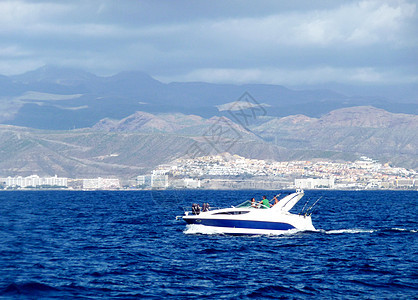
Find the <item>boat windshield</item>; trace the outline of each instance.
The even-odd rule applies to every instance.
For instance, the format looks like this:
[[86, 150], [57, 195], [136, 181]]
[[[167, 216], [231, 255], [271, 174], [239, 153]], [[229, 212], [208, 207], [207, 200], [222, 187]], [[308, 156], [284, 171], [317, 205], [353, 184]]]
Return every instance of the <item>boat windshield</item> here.
[[246, 201], [236, 206], [233, 207], [240, 208], [241, 208], [270, 208], [262, 204], [257, 203], [253, 204], [256, 206], [252, 206], [252, 202], [249, 200]]
[[252, 201], [248, 200], [234, 207], [239, 208], [244, 208], [251, 207], [251, 202]]

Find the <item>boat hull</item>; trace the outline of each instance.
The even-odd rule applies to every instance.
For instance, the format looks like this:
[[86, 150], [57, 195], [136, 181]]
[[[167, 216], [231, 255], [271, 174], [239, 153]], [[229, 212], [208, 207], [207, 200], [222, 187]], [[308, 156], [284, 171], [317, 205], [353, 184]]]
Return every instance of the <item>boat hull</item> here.
[[266, 216], [260, 220], [239, 217], [222, 218], [212, 215], [204, 213], [200, 215], [184, 216], [183, 218], [188, 224], [205, 226], [212, 231], [217, 233], [234, 234], [280, 234], [289, 231], [314, 231], [315, 229], [312, 223], [310, 216], [296, 215], [290, 214], [288, 213], [280, 216], [274, 215]]
[[295, 227], [290, 224], [286, 223], [276, 222], [256, 221], [252, 220], [244, 220], [222, 219], [210, 219], [190, 218], [188, 219], [184, 218], [188, 224], [195, 224], [207, 226], [227, 228], [240, 228], [251, 229], [274, 230], [284, 230], [295, 229]]
[[302, 230], [294, 229], [284, 230], [258, 229], [240, 228], [224, 227], [208, 226], [193, 224], [188, 224], [184, 233], [189, 234], [214, 234], [237, 235], [277, 235], [290, 234], [294, 234]]

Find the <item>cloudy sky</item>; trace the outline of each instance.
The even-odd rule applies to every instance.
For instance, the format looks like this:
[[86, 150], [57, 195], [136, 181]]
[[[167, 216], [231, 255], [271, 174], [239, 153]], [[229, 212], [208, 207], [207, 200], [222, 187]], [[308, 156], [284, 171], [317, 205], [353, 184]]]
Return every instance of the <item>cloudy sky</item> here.
[[226, 83], [267, 83], [291, 85], [321, 84], [331, 82], [354, 84], [418, 84], [418, 33], [417, 2], [410, 0], [313, 1], [309, 0], [293, 1], [98, 1], [93, 0], [53, 1], [0, 1], [0, 74], [9, 75], [22, 73], [47, 64], [79, 68], [101, 75], [109, 75], [126, 70], [142, 70], [163, 81], [202, 81]]

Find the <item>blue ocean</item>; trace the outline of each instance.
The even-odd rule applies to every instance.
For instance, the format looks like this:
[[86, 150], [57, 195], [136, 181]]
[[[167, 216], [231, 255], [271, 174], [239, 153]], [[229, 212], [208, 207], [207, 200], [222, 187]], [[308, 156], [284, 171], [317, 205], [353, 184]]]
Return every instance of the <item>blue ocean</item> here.
[[291, 211], [298, 213], [308, 200], [312, 203], [322, 196], [312, 216], [316, 232], [303, 232], [273, 236], [235, 236], [217, 235], [187, 227], [183, 221], [176, 221], [176, 216], [184, 214], [182, 208], [195, 203], [209, 202], [211, 206], [230, 206], [251, 198], [261, 199], [264, 194], [270, 198], [280, 191], [96, 191], [92, 192], [62, 191], [5, 191], [0, 193], [0, 298], [39, 299], [65, 298], [98, 299], [164, 298], [185, 299], [205, 298], [212, 299], [269, 299], [273, 298], [294, 299], [332, 298], [339, 299], [416, 299], [418, 294], [418, 201], [418, 192], [410, 191], [306, 191], [303, 198]]

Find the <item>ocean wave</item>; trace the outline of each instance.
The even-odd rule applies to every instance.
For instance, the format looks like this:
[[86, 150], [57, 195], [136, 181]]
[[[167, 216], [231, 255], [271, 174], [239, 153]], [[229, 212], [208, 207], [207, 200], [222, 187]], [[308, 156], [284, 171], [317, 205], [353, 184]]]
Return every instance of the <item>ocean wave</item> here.
[[269, 236], [270, 237], [286, 235], [293, 235], [298, 233], [305, 232], [302, 230], [294, 229], [290, 229], [279, 233], [270, 233]]
[[398, 232], [402, 232], [417, 233], [417, 230], [410, 229], [400, 228], [394, 227], [396, 228], [392, 228], [389, 230], [386, 231]]
[[220, 229], [206, 226], [198, 224], [188, 224], [183, 232], [186, 234], [203, 234], [207, 235], [222, 234], [222, 232]]
[[352, 234], [359, 233], [372, 233], [376, 232], [380, 234], [389, 233], [415, 233], [418, 231], [417, 230], [401, 228], [394, 227], [396, 228], [378, 229], [355, 229], [357, 228], [349, 229], [330, 230], [326, 230], [320, 231], [326, 234], [343, 234], [348, 233]]
[[210, 254], [214, 254], [228, 252], [228, 250], [224, 249], [217, 249], [211, 248], [207, 248], [196, 252], [196, 254], [203, 254], [205, 255]]
[[375, 230], [369, 229], [341, 229], [337, 230], [329, 230], [324, 232], [327, 234], [343, 234], [348, 233], [352, 234], [361, 233], [371, 233], [375, 232]]
[[42, 283], [36, 282], [32, 282], [16, 283], [14, 282], [10, 284], [1, 292], [2, 295], [21, 294], [35, 294], [41, 292], [49, 292], [58, 291], [60, 290], [56, 288]]
[[261, 298], [265, 297], [270, 298], [275, 298], [281, 294], [282, 296], [291, 294], [293, 298], [296, 294], [308, 296], [306, 295], [315, 295], [317, 291], [313, 287], [309, 286], [301, 285], [300, 287], [285, 285], [275, 285], [271, 286], [267, 286], [259, 288], [246, 295], [247, 297], [254, 298]]

